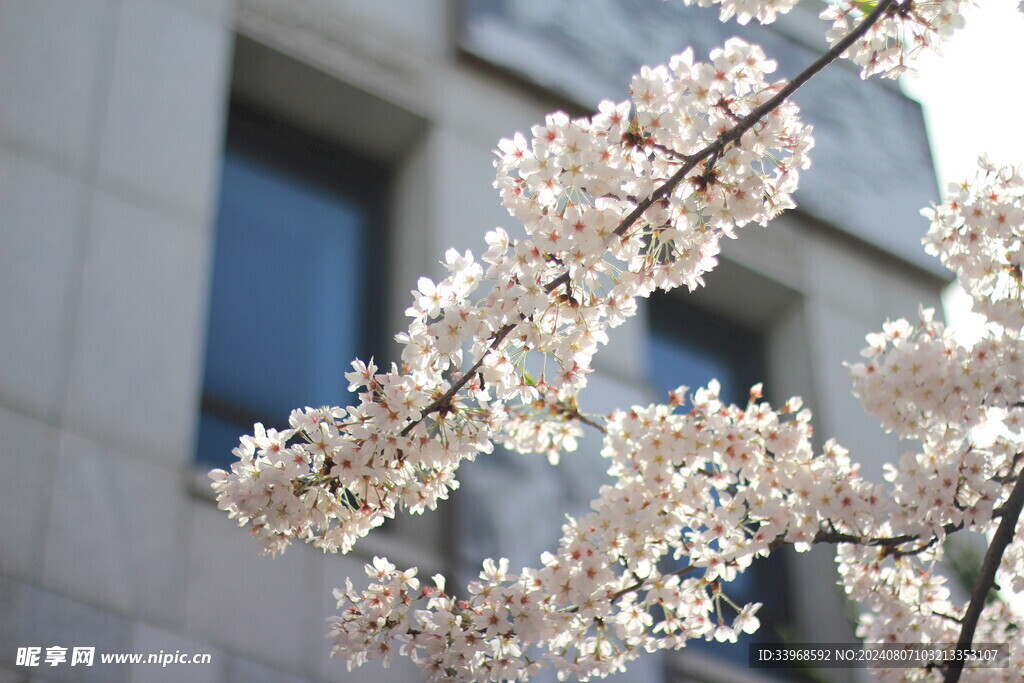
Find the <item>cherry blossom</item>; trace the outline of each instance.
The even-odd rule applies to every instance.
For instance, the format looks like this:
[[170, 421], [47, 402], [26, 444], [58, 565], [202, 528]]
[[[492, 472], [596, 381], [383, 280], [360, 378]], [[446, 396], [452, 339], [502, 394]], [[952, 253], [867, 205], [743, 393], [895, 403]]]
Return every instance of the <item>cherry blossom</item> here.
[[[1016, 680], [1024, 667], [1024, 627], [1010, 603], [985, 600], [993, 583], [1024, 590], [1024, 542], [1017, 529], [1024, 500], [1024, 256], [1024, 173], [982, 161], [979, 177], [951, 188], [945, 203], [923, 211], [932, 224], [924, 247], [954, 271], [989, 325], [986, 336], [966, 347], [925, 308], [916, 321], [890, 320], [868, 338], [862, 361], [849, 366], [854, 392], [869, 412], [907, 444], [907, 453], [886, 467], [884, 483], [867, 481], [843, 446], [829, 439], [815, 449], [810, 412], [797, 397], [774, 409], [754, 386], [746, 406], [725, 405], [716, 381], [694, 391], [681, 386], [661, 404], [625, 408], [604, 416], [584, 415], [577, 399], [609, 330], [636, 314], [638, 300], [658, 289], [697, 288], [716, 264], [722, 241], [791, 207], [800, 172], [808, 167], [812, 137], [788, 96], [841, 52], [871, 74], [896, 75], [961, 24], [961, 0], [839, 1], [824, 10], [833, 50], [790, 83], [768, 80], [776, 65], [755, 45], [732, 38], [699, 63], [689, 49], [661, 66], [642, 68], [632, 81], [629, 100], [602, 103], [590, 119], [552, 113], [543, 122], [498, 143], [494, 165], [502, 204], [524, 229], [489, 231], [482, 255], [451, 249], [444, 256], [445, 278], [417, 280], [398, 366], [356, 360], [345, 376], [358, 399], [354, 406], [295, 409], [283, 431], [258, 425], [239, 442], [231, 470], [211, 472], [219, 506], [276, 554], [297, 538], [329, 552], [349, 552], [362, 536], [400, 512], [431, 511], [458, 486], [457, 469], [497, 445], [544, 456], [554, 465], [590, 430], [600, 433], [611, 484], [602, 487], [586, 515], [567, 518], [558, 547], [513, 572], [507, 559], [485, 559], [477, 581], [451, 592], [440, 574], [428, 582], [380, 557], [365, 566], [369, 585], [358, 589], [350, 579], [334, 593], [340, 613], [329, 621], [332, 651], [351, 667], [408, 655], [431, 680], [527, 680], [546, 667], [581, 681], [614, 673], [645, 652], [681, 648], [695, 638], [729, 643], [760, 628], [759, 603], [737, 604], [730, 584], [764, 557], [787, 545], [802, 553], [815, 544], [835, 545], [838, 582], [863, 609], [857, 635], [875, 643], [1008, 642], [1012, 658], [1007, 668], [964, 671], [978, 680]], [[992, 537], [975, 592], [966, 602], [958, 597], [940, 568], [947, 541], [954, 533]], [[721, 17], [768, 22], [795, 6], [795, 0], [722, 0]], [[883, 677], [902, 680], [958, 679], [959, 668], [939, 661], [920, 668], [880, 670]]]
[[[520, 450], [544, 452], [555, 462], [561, 450], [573, 450], [580, 433], [572, 419], [576, 393], [585, 386], [593, 355], [608, 339], [606, 331], [636, 312], [635, 298], [682, 285], [695, 289], [716, 263], [720, 240], [753, 221], [762, 224], [792, 204], [791, 196], [813, 140], [789, 102], [755, 115], [782, 86], [766, 79], [776, 66], [756, 47], [734, 38], [711, 53], [711, 63], [695, 62], [691, 51], [673, 58], [669, 67], [644, 68], [633, 82], [631, 102], [603, 103], [594, 119], [574, 119], [557, 112], [532, 129], [530, 141], [521, 135], [498, 143], [495, 183], [510, 214], [522, 221], [527, 233], [517, 240], [501, 229], [490, 232], [482, 259], [450, 249], [442, 262], [450, 275], [438, 282], [420, 277], [407, 314], [413, 321], [398, 337], [403, 365], [386, 371], [357, 359], [346, 377], [360, 402], [352, 407], [296, 410], [285, 433], [263, 431], [241, 440], [231, 472], [212, 472], [220, 506], [261, 539], [267, 552], [279, 552], [295, 537], [330, 551], [348, 552], [358, 539], [403, 508], [415, 513], [435, 508], [458, 484], [454, 474], [461, 463], [491, 450], [495, 440]], [[726, 146], [718, 139], [745, 119], [741, 136]], [[532, 376], [534, 365], [547, 368]]]
[[694, 4], [705, 7], [715, 4], [721, 4], [720, 21], [726, 21], [735, 16], [739, 24], [746, 24], [754, 17], [759, 23], [766, 24], [774, 22], [778, 15], [788, 13], [800, 0], [683, 0], [686, 5]]
[[871, 12], [881, 12], [881, 18], [852, 46], [843, 55], [862, 67], [862, 79], [877, 74], [887, 78], [895, 78], [907, 72], [918, 55], [927, 50], [934, 50], [957, 29], [963, 28], [963, 10], [974, 3], [969, 0], [897, 0], [892, 3], [857, 0], [836, 0], [830, 2], [820, 15], [822, 19], [831, 23], [833, 27], [825, 34], [829, 44], [834, 44], [843, 38]]

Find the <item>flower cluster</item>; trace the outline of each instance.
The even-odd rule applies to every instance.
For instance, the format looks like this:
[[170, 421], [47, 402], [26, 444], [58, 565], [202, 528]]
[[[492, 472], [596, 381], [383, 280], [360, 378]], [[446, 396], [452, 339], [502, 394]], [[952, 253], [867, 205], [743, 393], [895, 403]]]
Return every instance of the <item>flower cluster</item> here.
[[1013, 476], [1024, 437], [1024, 348], [1021, 344], [1022, 302], [1016, 262], [1024, 219], [1024, 183], [1018, 170], [1012, 168], [996, 169], [983, 162], [981, 175], [975, 182], [953, 186], [945, 204], [925, 211], [932, 223], [925, 247], [954, 271], [988, 322], [988, 332], [967, 349], [956, 342], [947, 329], [924, 310], [916, 327], [904, 320], [888, 322], [881, 333], [868, 335], [867, 362], [851, 366], [855, 394], [861, 398], [866, 410], [879, 418], [883, 426], [904, 438], [917, 440], [922, 446], [920, 454], [906, 454], [890, 472], [898, 498], [905, 501], [903, 517], [938, 528], [989, 516], [1003, 488], [998, 479]]
[[975, 309], [989, 320], [1014, 335], [1019, 335], [1024, 325], [1024, 171], [1012, 166], [996, 167], [982, 158], [979, 172], [973, 180], [951, 186], [946, 203], [922, 212], [931, 220], [931, 229], [925, 243], [928, 252], [939, 257], [943, 263], [957, 274], [961, 284], [973, 300]]
[[[843, 55], [861, 67], [862, 79], [877, 74], [887, 78], [896, 78], [907, 72], [915, 58], [924, 50], [934, 50], [957, 29], [964, 25], [962, 13], [972, 0], [895, 0], [885, 8], [883, 17], [869, 28]], [[838, 0], [830, 4], [821, 14], [821, 18], [831, 23], [833, 27], [825, 34], [829, 44], [835, 44], [848, 35], [853, 28], [881, 3], [876, 1], [852, 0]]]
[[497, 438], [502, 439], [502, 444], [505, 448], [522, 453], [544, 453], [551, 465], [559, 465], [561, 453], [575, 451], [577, 447], [577, 440], [584, 435], [580, 422], [584, 418], [580, 413], [574, 400], [563, 399], [560, 392], [548, 388], [545, 392], [529, 406], [525, 406], [510, 414], [502, 432]]
[[894, 524], [899, 533], [922, 533], [926, 527], [936, 534], [948, 528], [989, 519], [1004, 487], [999, 479], [1012, 476], [1024, 434], [1024, 415], [1017, 404], [1024, 395], [1024, 366], [1019, 341], [1006, 333], [993, 334], [977, 341], [971, 349], [960, 346], [942, 324], [933, 320], [931, 310], [922, 310], [920, 322], [914, 327], [904, 319], [886, 323], [881, 333], [868, 335], [869, 347], [862, 352], [870, 361], [850, 367], [855, 395], [859, 396], [866, 410], [880, 419], [882, 426], [906, 439], [914, 439], [922, 445], [919, 453], [906, 453], [897, 464], [888, 466], [887, 478], [895, 484], [893, 494], [901, 506]]
[[[955, 643], [966, 614], [935, 567], [947, 535], [966, 529], [985, 535], [1000, 521], [1011, 485], [1020, 477], [1023, 431], [1015, 404], [1022, 388], [1015, 358], [1005, 341], [981, 340], [972, 348], [960, 348], [926, 310], [918, 323], [889, 322], [879, 334], [869, 335], [868, 362], [851, 367], [856, 391], [886, 427], [922, 446], [887, 468], [887, 486], [864, 481], [842, 447], [829, 441], [818, 456], [811, 449], [810, 413], [794, 398], [779, 412], [759, 400], [760, 387], [755, 387], [746, 408], [721, 404], [716, 383], [695, 393], [692, 407], [685, 413], [685, 386], [670, 395], [670, 404], [616, 412], [605, 419], [603, 451], [615, 484], [603, 487], [589, 514], [566, 523], [557, 553], [542, 555], [542, 566], [509, 574], [507, 562], [488, 560], [464, 600], [445, 594], [443, 580], [419, 593], [408, 587], [414, 572], [399, 572], [379, 560], [366, 569], [380, 579], [360, 594], [350, 586], [337, 594], [342, 614], [331, 621], [334, 652], [356, 667], [371, 658], [387, 658], [397, 649], [407, 653], [436, 680], [525, 680], [543, 667], [552, 666], [562, 678], [601, 676], [621, 669], [641, 652], [682, 647], [690, 639], [733, 641], [739, 632], [756, 630], [758, 604], [738, 605], [729, 598], [729, 584], [755, 561], [787, 543], [802, 551], [817, 543], [836, 543], [839, 578], [850, 597], [867, 605], [857, 633], [871, 642]], [[1012, 608], [998, 601], [982, 610], [976, 638], [1024, 648], [1024, 638]], [[1008, 545], [1000, 572], [1007, 585], [1019, 586], [1024, 565], [1024, 543], [1018, 538]], [[535, 407], [549, 418], [574, 414], [575, 406], [550, 391]], [[900, 680], [927, 680], [940, 670], [925, 667], [886, 673]], [[986, 680], [1013, 680], [1022, 662], [1003, 670], [983, 670]], [[985, 421], [1000, 420], [999, 434], [981, 434]]]
[[[635, 76], [627, 102], [603, 102], [592, 119], [553, 114], [529, 132], [498, 143], [495, 183], [506, 209], [526, 227], [520, 238], [494, 229], [481, 258], [451, 250], [445, 256], [446, 278], [418, 281], [402, 343], [401, 367], [356, 361], [346, 377], [360, 400], [352, 407], [295, 410], [283, 432], [261, 426], [241, 439], [231, 471], [211, 472], [219, 504], [275, 553], [297, 538], [328, 551], [348, 552], [358, 539], [399, 511], [431, 510], [457, 486], [456, 468], [499, 443], [518, 451], [544, 453], [552, 463], [575, 446], [585, 424], [600, 430], [613, 483], [602, 488], [588, 514], [567, 521], [557, 550], [542, 555], [540, 566], [510, 573], [507, 560], [489, 560], [461, 598], [448, 594], [443, 576], [422, 587], [414, 569], [401, 571], [382, 557], [367, 566], [370, 586], [335, 591], [341, 613], [330, 621], [332, 651], [353, 666], [406, 653], [435, 680], [526, 680], [544, 667], [584, 680], [617, 671], [644, 651], [680, 648], [693, 639], [729, 641], [759, 628], [758, 603], [739, 605], [729, 597], [731, 581], [783, 545], [836, 544], [839, 580], [851, 598], [867, 605], [858, 634], [875, 642], [954, 642], [974, 620], [977, 639], [1011, 643], [1010, 669], [985, 671], [987, 680], [1011, 679], [1024, 669], [1024, 630], [1012, 608], [1001, 601], [961, 606], [937, 568], [947, 535], [963, 530], [985, 534], [1016, 521], [1024, 496], [1024, 312], [1021, 234], [1024, 222], [1024, 177], [1019, 170], [984, 165], [980, 179], [955, 187], [948, 202], [925, 213], [933, 221], [926, 248], [955, 270], [991, 326], [986, 337], [966, 348], [924, 309], [918, 322], [891, 321], [869, 338], [864, 362], [850, 367], [855, 393], [884, 426], [916, 447], [886, 469], [887, 485], [867, 482], [842, 447], [830, 440], [815, 454], [808, 411], [794, 398], [778, 411], [762, 401], [756, 386], [746, 407], [723, 405], [714, 381], [689, 399], [685, 386], [670, 395], [668, 404], [637, 407], [599, 419], [580, 414], [576, 397], [609, 330], [637, 312], [637, 300], [659, 288], [698, 287], [716, 262], [720, 240], [787, 209], [812, 141], [782, 83], [767, 81], [774, 67], [758, 47], [733, 38], [701, 64], [689, 51]], [[822, 14], [834, 24], [828, 38], [871, 74], [897, 75], [912, 56], [958, 25], [962, 0], [839, 1]], [[766, 22], [795, 5], [795, 0], [722, 0], [722, 17]], [[1006, 545], [998, 580], [1016, 590], [1024, 587], [1024, 543], [1018, 535]], [[935, 678], [939, 666], [888, 672], [910, 680]]]
[[[826, 34], [827, 43], [834, 45], [846, 37], [872, 12], [879, 10], [883, 15], [841, 55], [861, 67], [863, 79], [878, 73], [887, 78], [896, 78], [907, 72], [918, 55], [927, 50], [934, 50], [956, 30], [964, 26], [963, 11], [973, 0], [825, 0], [826, 7], [819, 16], [832, 25]], [[762, 24], [773, 23], [779, 15], [789, 13], [800, 0], [683, 0], [684, 4], [705, 7], [720, 4], [720, 20], [724, 22], [735, 16], [738, 23], [747, 24], [752, 18]]]
[[[849, 544], [838, 547], [837, 557], [844, 586], [852, 599], [860, 600], [867, 608], [860, 619], [857, 635], [871, 643], [908, 643], [929, 644], [957, 642], [965, 609], [956, 604], [948, 582], [934, 571], [935, 554], [923, 553], [919, 556], [902, 556], [881, 552], [876, 548]], [[976, 668], [964, 670], [964, 680], [989, 683], [1019, 681], [1024, 667], [1024, 635], [1015, 625], [1019, 618], [1004, 601], [996, 599], [986, 606], [979, 622], [974, 642], [1007, 644], [1009, 659], [1002, 668]], [[872, 672], [880, 681], [941, 681], [941, 662], [935, 662], [933, 667], [878, 669]]]
[[[543, 666], [555, 667], [561, 678], [600, 676], [618, 670], [641, 652], [681, 647], [694, 638], [735, 642], [739, 633], [757, 630], [759, 604], [736, 605], [728, 596], [730, 582], [783, 541], [808, 548], [827, 518], [836, 530], [870, 529], [881, 505], [873, 486], [859, 478], [842, 448], [829, 443], [823, 455], [815, 456], [810, 444], [810, 414], [794, 399], [780, 412], [759, 401], [756, 387], [746, 408], [722, 405], [715, 384], [696, 392], [692, 408], [685, 413], [678, 397], [672, 405], [637, 407], [608, 417], [603, 451], [616, 484], [604, 487], [588, 515], [567, 521], [557, 553], [542, 556], [542, 566], [510, 575], [507, 560], [486, 560], [479, 581], [471, 583], [465, 600], [445, 594], [443, 582], [414, 596], [413, 571], [402, 572], [378, 559], [366, 569], [376, 581], [359, 593], [350, 584], [337, 594], [341, 616], [332, 619], [329, 636], [336, 652], [355, 667], [370, 658], [386, 658], [397, 649], [407, 653], [435, 680], [525, 680]], [[685, 386], [673, 395], [685, 396]]]
[[724, 22], [735, 16], [739, 24], [746, 24], [753, 18], [762, 24], [768, 24], [774, 22], [778, 15], [788, 13], [800, 0], [683, 0], [685, 4], [690, 5], [695, 4], [702, 7], [706, 7], [715, 4], [721, 4], [720, 20]]
[[[259, 536], [266, 550], [276, 553], [296, 537], [328, 550], [347, 552], [357, 539], [402, 508], [415, 512], [434, 508], [457, 484], [455, 472], [461, 462], [491, 449], [494, 438], [521, 450], [542, 450], [555, 460], [559, 449], [573, 449], [577, 427], [556, 424], [571, 422], [575, 394], [585, 385], [593, 354], [607, 339], [606, 330], [636, 312], [636, 299], [658, 288], [696, 287], [715, 264], [721, 238], [750, 222], [764, 223], [791, 204], [799, 169], [808, 166], [809, 131], [797, 121], [795, 105], [765, 106], [781, 86], [765, 78], [775, 67], [757, 47], [734, 38], [712, 52], [710, 63], [695, 62], [690, 51], [673, 58], [670, 67], [644, 68], [633, 81], [631, 101], [601, 103], [597, 116], [582, 120], [555, 113], [530, 133], [499, 143], [496, 185], [508, 210], [526, 226], [526, 238], [514, 239], [501, 228], [490, 232], [481, 263], [469, 253], [448, 252], [444, 264], [450, 275], [438, 282], [422, 277], [413, 293], [409, 329], [396, 337], [403, 346], [402, 365], [380, 373], [374, 364], [356, 361], [347, 377], [360, 402], [352, 407], [293, 411], [288, 430], [278, 432], [257, 426], [255, 437], [243, 437], [231, 470], [212, 472], [220, 506]], [[538, 414], [537, 400], [555, 407], [546, 424], [525, 424]]]
[[[958, 604], [947, 580], [935, 571], [935, 563], [942, 553], [932, 548], [915, 555], [902, 555], [898, 552], [863, 545], [843, 544], [837, 550], [837, 561], [843, 586], [851, 599], [860, 601], [866, 608], [859, 619], [857, 635], [870, 643], [936, 644], [957, 642], [965, 610]], [[999, 668], [967, 668], [963, 680], [989, 683], [1019, 681], [1024, 667], [1024, 634], [1019, 627], [1020, 615], [1006, 602], [998, 598], [984, 606], [973, 642], [1006, 644], [1010, 658]], [[940, 681], [943, 662], [934, 660], [931, 667], [880, 669], [872, 671], [879, 681]], [[1019, 556], [1021, 543], [1017, 542], [1007, 548]]]
[[[912, 534], [899, 527], [904, 499], [862, 479], [843, 448], [829, 441], [819, 456], [811, 448], [810, 414], [794, 398], [779, 412], [760, 402], [756, 386], [745, 409], [721, 404], [715, 383], [695, 393], [692, 409], [682, 412], [685, 386], [672, 394], [670, 404], [639, 407], [607, 417], [603, 453], [616, 483], [603, 488], [589, 515], [566, 523], [557, 553], [542, 555], [542, 566], [510, 574], [507, 561], [485, 560], [479, 580], [470, 584], [465, 600], [446, 593], [443, 578], [417, 594], [414, 569], [401, 572], [379, 558], [366, 568], [375, 582], [359, 593], [349, 584], [336, 594], [342, 615], [331, 619], [330, 637], [336, 653], [353, 667], [378, 658], [386, 662], [397, 649], [408, 654], [435, 680], [526, 680], [543, 667], [553, 667], [561, 678], [588, 678], [618, 671], [642, 652], [683, 647], [691, 639], [735, 641], [739, 633], [757, 630], [759, 604], [738, 605], [728, 597], [730, 583], [757, 561], [785, 543], [804, 551], [813, 543], [838, 543], [839, 576], [852, 599], [865, 601], [871, 607], [862, 620], [859, 634], [875, 642], [955, 642], [963, 609], [953, 604], [944, 579], [932, 570], [944, 531]], [[1013, 631], [1011, 614], [1004, 606], [987, 610], [981, 632], [996, 642], [1021, 642], [1022, 635]], [[928, 675], [926, 669], [901, 670], [912, 681]], [[1011, 547], [1014, 566], [1024, 558], [1021, 547]], [[976, 526], [983, 531], [992, 521], [992, 509]]]
[[[1024, 224], [1021, 174], [1016, 168], [995, 168], [983, 161], [976, 180], [951, 187], [946, 203], [923, 212], [933, 222], [925, 246], [955, 272], [988, 322], [987, 334], [966, 348], [957, 343], [947, 329], [924, 310], [917, 325], [901, 320], [887, 323], [881, 333], [868, 335], [867, 362], [850, 367], [854, 386], [866, 409], [880, 419], [884, 427], [920, 444], [920, 452], [908, 453], [887, 468], [886, 478], [892, 483], [891, 497], [896, 506], [883, 532], [921, 540], [917, 548], [843, 545], [836, 555], [846, 592], [871, 608], [861, 619], [859, 635], [875, 642], [956, 642], [964, 616], [964, 607], [954, 603], [944, 579], [934, 572], [934, 561], [942, 557], [942, 540], [950, 533], [966, 528], [982, 534], [992, 532], [1005, 509], [1010, 486], [1019, 479], [1024, 451], [1024, 350], [1021, 346], [1022, 302], [1013, 260]], [[982, 610], [975, 641], [1009, 643], [1014, 654], [1023, 646], [1018, 618], [1009, 606], [997, 600]], [[1018, 533], [1007, 547], [999, 571], [1003, 581], [1015, 591], [1024, 587], [1019, 577], [1024, 568], [1024, 543]], [[1016, 663], [1004, 672], [985, 670], [985, 680], [1016, 680], [1024, 664], [1016, 653]], [[902, 671], [900, 680], [927, 680], [926, 669]]]
[[[1004, 378], [992, 376], [971, 365], [972, 355], [955, 341], [945, 326], [933, 319], [934, 311], [924, 308], [920, 313], [920, 323], [914, 327], [904, 319], [886, 322], [881, 332], [867, 335], [869, 346], [861, 352], [870, 362], [851, 366], [855, 394], [863, 398], [866, 410], [877, 417], [887, 430], [896, 432], [900, 437], [924, 439], [937, 430], [941, 433], [950, 425], [962, 425], [968, 428], [978, 423], [982, 416], [982, 402], [996, 389], [1002, 395]], [[984, 362], [991, 358], [979, 349]]]

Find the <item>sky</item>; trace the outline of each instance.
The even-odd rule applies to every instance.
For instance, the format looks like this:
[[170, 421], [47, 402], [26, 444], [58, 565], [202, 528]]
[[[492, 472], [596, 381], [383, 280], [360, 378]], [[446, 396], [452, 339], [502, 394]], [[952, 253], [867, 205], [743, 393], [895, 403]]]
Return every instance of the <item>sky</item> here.
[[[918, 75], [903, 78], [901, 82], [903, 90], [923, 104], [934, 159], [941, 187], [969, 178], [973, 174], [978, 156], [985, 153], [997, 165], [1010, 163], [1024, 165], [1024, 76], [1024, 15], [1017, 8], [1018, 0], [981, 0], [980, 5], [970, 8], [966, 14], [966, 25], [943, 46], [942, 55], [926, 54], [917, 62]], [[980, 336], [981, 332], [977, 319], [970, 313], [967, 296], [956, 288], [951, 288], [944, 298], [946, 320], [964, 329], [959, 339], [966, 343]]]
[[1020, 125], [1024, 108], [1024, 80], [1021, 73], [1024, 68], [1024, 15], [1017, 8], [1017, 0], [981, 0], [980, 5], [969, 9], [966, 15], [966, 27], [955, 33], [943, 48], [943, 55], [924, 54], [917, 64], [918, 76], [905, 78], [902, 83], [905, 91], [923, 103], [938, 172], [943, 183], [959, 181], [972, 173], [978, 154], [985, 151], [994, 162], [1024, 164], [1024, 132]]

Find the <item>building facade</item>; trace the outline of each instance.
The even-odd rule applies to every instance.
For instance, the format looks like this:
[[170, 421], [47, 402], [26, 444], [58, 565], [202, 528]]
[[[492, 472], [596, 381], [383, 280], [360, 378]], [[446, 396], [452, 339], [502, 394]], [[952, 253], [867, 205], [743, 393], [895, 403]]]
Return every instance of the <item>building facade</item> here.
[[[375, 555], [457, 579], [474, 575], [483, 556], [509, 556], [514, 566], [531, 565], [557, 538], [565, 514], [584, 511], [606, 476], [593, 437], [554, 469], [542, 457], [498, 453], [463, 468], [461, 490], [436, 514], [397, 520], [342, 558], [299, 546], [271, 560], [214, 505], [204, 473], [255, 417], [282, 426], [291, 407], [346, 400], [341, 374], [353, 356], [395, 354], [387, 334], [402, 329], [409, 293], [420, 274], [438, 276], [445, 248], [483, 250], [483, 232], [499, 224], [515, 229], [491, 186], [495, 143], [557, 109], [587, 114], [601, 98], [622, 99], [639, 63], [662, 63], [691, 43], [699, 57], [737, 30], [706, 13], [655, 0], [463, 0], [2, 0], [0, 15], [0, 516], [0, 681], [416, 681], [415, 670], [400, 657], [388, 672], [372, 664], [352, 672], [328, 655], [325, 620], [334, 610], [331, 591]], [[794, 211], [727, 244], [722, 264], [699, 293], [663, 296], [614, 333], [581, 400], [587, 413], [658, 400], [667, 387], [723, 375], [727, 391], [741, 398], [752, 381], [764, 381], [770, 400], [801, 394], [816, 414], [816, 435], [838, 438], [874, 477], [901, 452], [852, 398], [842, 362], [856, 359], [864, 337], [889, 317], [915, 317], [919, 301], [935, 307], [944, 278], [917, 246], [927, 226], [916, 213], [937, 195], [919, 106], [885, 83], [862, 83], [850, 65], [837, 65], [797, 96], [818, 143]], [[779, 617], [802, 641], [847, 642], [852, 638], [827, 548], [759, 573], [763, 588], [777, 596]], [[764, 680], [745, 666], [746, 652], [693, 648], [677, 656], [650, 655], [620, 680]], [[93, 646], [98, 653], [211, 653], [210, 664], [19, 666], [17, 648]], [[799, 11], [772, 29], [745, 29], [790, 76], [820, 52], [818, 19]]]

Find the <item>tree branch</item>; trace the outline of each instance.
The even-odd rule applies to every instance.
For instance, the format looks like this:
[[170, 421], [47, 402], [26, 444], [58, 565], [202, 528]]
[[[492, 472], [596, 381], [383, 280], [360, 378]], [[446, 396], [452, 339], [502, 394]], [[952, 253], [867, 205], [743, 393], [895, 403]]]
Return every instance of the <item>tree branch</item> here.
[[[921, 536], [917, 534], [907, 534], [891, 537], [861, 537], [841, 532], [820, 530], [811, 542], [816, 544], [821, 543], [838, 544], [845, 543], [884, 547], [895, 547], [913, 541], [921, 541]], [[941, 528], [946, 535], [964, 529], [964, 523], [955, 524], [948, 523]], [[921, 548], [913, 551], [905, 551], [901, 554], [915, 554], [927, 548]]]
[[557, 413], [570, 419], [578, 421], [591, 427], [603, 434], [607, 433], [606, 427], [590, 417], [581, 413], [576, 405], [570, 405], [564, 402], [559, 402], [550, 405]]
[[[1019, 477], [1003, 509], [1002, 519], [986, 552], [970, 602], [964, 617], [960, 635], [957, 645], [957, 649], [966, 649], [971, 646], [976, 628], [988, 594], [995, 584], [995, 575], [1007, 545], [1012, 541], [1017, 523], [1024, 504], [1024, 472]], [[954, 659], [949, 664], [944, 677], [944, 683], [956, 683], [960, 679], [964, 662]]]
[[480, 368], [490, 351], [494, 350], [516, 327], [516, 323], [510, 323], [505, 325], [496, 332], [488, 348], [470, 369], [443, 394], [422, 410], [419, 418], [411, 422], [402, 430], [401, 435], [406, 436], [428, 415], [441, 409], [449, 404], [452, 399]]
[[[882, 0], [864, 19], [857, 27], [800, 73], [774, 96], [744, 117], [734, 126], [702, 150], [687, 157], [687, 161], [666, 181], [624, 218], [612, 234], [622, 236], [639, 218], [650, 207], [673, 191], [680, 183], [700, 162], [716, 153], [721, 154], [728, 145], [738, 140], [763, 117], [784, 102], [813, 77], [841, 55], [871, 28], [894, 4], [896, 0]], [[544, 287], [548, 293], [570, 281], [567, 271]]]
[[[686, 157], [686, 161], [670, 178], [636, 206], [619, 224], [613, 234], [620, 237], [654, 204], [670, 194], [697, 165], [709, 157], [717, 159], [725, 150], [728, 145], [738, 140], [767, 114], [783, 103], [814, 76], [835, 60], [861, 37], [894, 5], [896, 0], [881, 0], [858, 26], [805, 69], [771, 98], [744, 117], [734, 126], [701, 151]], [[510, 323], [497, 331], [489, 348], [471, 368], [440, 397], [424, 408], [419, 418], [407, 425], [400, 433], [405, 437], [428, 415], [445, 407], [478, 370], [489, 352], [497, 348], [501, 341], [514, 329], [515, 325]], [[569, 282], [570, 276], [568, 269], [544, 287], [548, 294]]]

